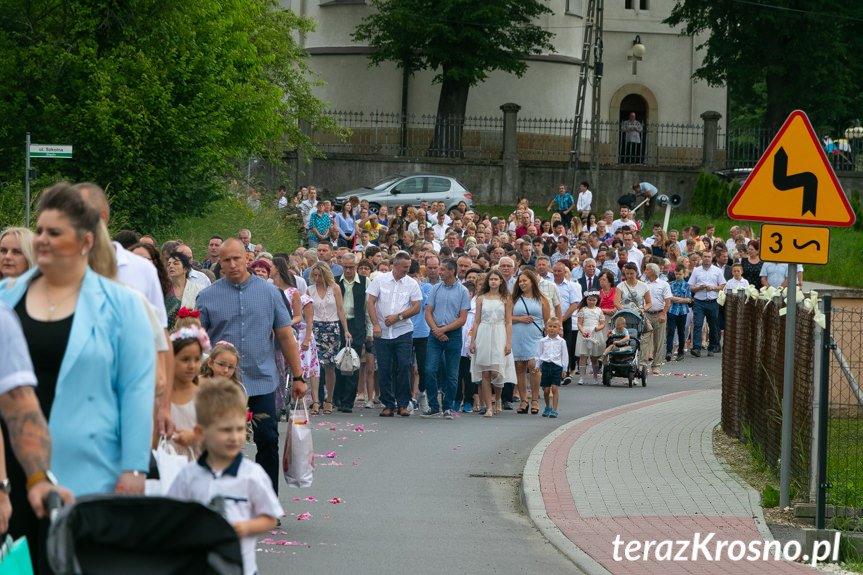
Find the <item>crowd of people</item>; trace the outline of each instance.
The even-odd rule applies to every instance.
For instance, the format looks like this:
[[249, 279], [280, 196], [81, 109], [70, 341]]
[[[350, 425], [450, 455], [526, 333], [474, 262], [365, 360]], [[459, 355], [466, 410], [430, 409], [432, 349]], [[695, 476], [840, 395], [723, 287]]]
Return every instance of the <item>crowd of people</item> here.
[[[622, 202], [617, 213], [596, 211], [588, 182], [582, 182], [576, 199], [562, 186], [549, 205], [550, 219], [538, 217], [524, 198], [506, 218], [475, 212], [463, 202], [449, 208], [442, 202], [376, 208], [354, 196], [340, 206], [319, 198], [315, 186], [301, 187], [290, 199], [282, 186], [273, 205], [301, 227], [307, 244], [288, 253], [253, 242], [253, 229], [212, 236], [201, 258], [181, 238], [164, 241], [126, 230], [108, 238], [110, 206], [102, 190], [94, 184], [59, 184], [41, 194], [36, 231], [13, 227], [0, 232], [0, 322], [5, 352], [16, 356], [0, 369], [0, 414], [4, 417], [5, 483], [0, 479], [0, 526], [9, 523], [12, 535], [29, 535], [37, 567], [45, 568], [42, 498], [46, 489], [57, 488], [68, 499], [94, 493], [143, 493], [151, 448], [163, 437], [210, 474], [229, 470], [268, 484], [258, 506], [230, 516], [245, 545], [276, 522], [278, 479], [278, 422], [294, 399], [311, 396], [311, 415], [379, 408], [381, 417], [453, 418], [456, 411], [494, 418], [506, 410], [534, 414], [558, 418], [560, 386], [599, 384], [602, 358], [629, 340], [611, 318], [620, 310], [636, 311], [644, 319], [640, 358], [644, 367], [656, 372], [662, 363], [721, 351], [720, 291], [751, 285], [785, 287], [787, 266], [761, 262], [751, 228], [734, 226], [726, 240], [695, 225], [667, 232], [651, 221], [649, 236], [634, 219], [632, 202]], [[241, 390], [257, 449], [256, 468], [240, 467], [236, 433], [216, 433], [237, 411], [231, 388]], [[21, 446], [22, 423], [7, 413], [9, 404], [35, 406], [37, 400], [44, 418], [30, 417], [27, 432], [45, 435], [38, 448]], [[350, 346], [361, 360], [353, 372], [336, 369], [338, 351]], [[641, 181], [632, 190], [651, 201], [656, 187]], [[190, 470], [190, 481], [206, 482]], [[196, 493], [177, 488], [188, 499]]]

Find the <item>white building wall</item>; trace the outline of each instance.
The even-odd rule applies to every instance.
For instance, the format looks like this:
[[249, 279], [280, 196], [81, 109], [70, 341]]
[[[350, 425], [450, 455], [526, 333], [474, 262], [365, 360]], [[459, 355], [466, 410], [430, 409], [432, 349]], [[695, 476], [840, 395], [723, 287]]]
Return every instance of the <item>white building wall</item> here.
[[[675, 0], [648, 0], [649, 10], [625, 10], [625, 0], [605, 0], [604, 65], [601, 112], [604, 119], [617, 121], [618, 113], [614, 104], [631, 85], [642, 86], [655, 97], [655, 108], [648, 119], [652, 123], [701, 123], [700, 114], [707, 110], [716, 110], [725, 115], [725, 88], [709, 88], [705, 82], [695, 82], [690, 78], [701, 58], [694, 50], [696, 40], [679, 34], [661, 22], [670, 12]], [[313, 18], [318, 23], [317, 30], [301, 41], [311, 53], [310, 64], [326, 85], [315, 89], [316, 95], [338, 110], [399, 112], [401, 105], [402, 72], [389, 62], [369, 69], [363, 47], [352, 42], [350, 35], [363, 17], [370, 13], [371, 7], [360, 4], [323, 5], [327, 0], [281, 0], [283, 5], [298, 14]], [[472, 88], [469, 96], [467, 114], [474, 116], [500, 116], [500, 104], [513, 101], [521, 106], [520, 117], [569, 118], [574, 112], [580, 66], [572, 64], [581, 58], [584, 20], [581, 15], [589, 0], [546, 0], [553, 13], [542, 17], [538, 23], [555, 33], [554, 43], [558, 61], [530, 61], [528, 71], [522, 78], [494, 71], [485, 82]], [[434, 72], [419, 72], [409, 82], [409, 113], [434, 114], [441, 86], [431, 83]], [[633, 76], [631, 61], [627, 60], [637, 33], [648, 50]], [[640, 0], [632, 0], [636, 8]]]

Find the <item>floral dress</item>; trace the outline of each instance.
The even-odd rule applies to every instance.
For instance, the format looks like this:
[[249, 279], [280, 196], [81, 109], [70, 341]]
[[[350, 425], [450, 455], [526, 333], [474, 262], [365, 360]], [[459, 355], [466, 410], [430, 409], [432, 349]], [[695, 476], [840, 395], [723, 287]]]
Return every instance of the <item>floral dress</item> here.
[[[293, 326], [295, 334], [300, 350], [300, 359], [304, 378], [316, 377], [320, 375], [320, 368], [318, 358], [316, 342], [314, 337], [310, 337], [310, 344], [307, 350], [302, 350], [302, 343], [305, 338], [307, 326], [303, 318], [299, 323]], [[300, 293], [301, 307], [304, 309], [306, 305], [312, 305], [312, 299], [309, 295]], [[298, 290], [295, 288], [287, 288], [286, 293], [289, 301], [293, 301], [293, 294]], [[304, 317], [301, 309], [300, 318]]]

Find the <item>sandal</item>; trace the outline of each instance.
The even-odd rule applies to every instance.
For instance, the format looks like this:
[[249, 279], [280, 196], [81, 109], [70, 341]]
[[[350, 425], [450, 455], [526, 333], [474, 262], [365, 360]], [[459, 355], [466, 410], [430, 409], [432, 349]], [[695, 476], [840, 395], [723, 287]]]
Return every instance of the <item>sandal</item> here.
[[524, 401], [522, 401], [518, 410], [517, 411], [518, 414], [526, 414], [528, 411], [528, 402]]
[[332, 414], [332, 409], [333, 405], [329, 402], [325, 402], [323, 405], [324, 407], [322, 413], [322, 414], [327, 415]]
[[531, 408], [530, 410], [531, 414], [538, 414], [539, 412], [538, 404], [538, 400], [531, 400]]
[[309, 410], [309, 414], [312, 415], [318, 415], [321, 404], [318, 402], [313, 402]]

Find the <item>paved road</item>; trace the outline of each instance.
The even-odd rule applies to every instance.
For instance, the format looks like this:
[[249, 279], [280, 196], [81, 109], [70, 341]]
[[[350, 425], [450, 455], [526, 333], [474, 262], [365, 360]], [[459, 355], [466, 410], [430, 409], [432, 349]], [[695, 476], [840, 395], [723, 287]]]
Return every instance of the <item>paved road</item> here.
[[[313, 417], [315, 453], [336, 452], [335, 459], [318, 458], [314, 486], [300, 490], [282, 486], [280, 497], [287, 514], [281, 529], [259, 544], [258, 562], [261, 573], [397, 573], [432, 574], [445, 570], [455, 573], [516, 573], [539, 569], [548, 574], [578, 574], [578, 569], [541, 536], [522, 510], [519, 492], [522, 471], [532, 448], [558, 426], [591, 413], [684, 390], [719, 388], [720, 358], [690, 358], [661, 370], [668, 375], [649, 378], [647, 388], [626, 388], [615, 378], [613, 388], [574, 385], [561, 389], [560, 418], [556, 420], [506, 411], [501, 417], [488, 420], [469, 414], [451, 421], [378, 417], [378, 410], [356, 410], [352, 413]], [[293, 501], [294, 497], [313, 497], [319, 501]], [[307, 520], [296, 520], [305, 511], [313, 516]], [[326, 502], [337, 496], [343, 503]]]

